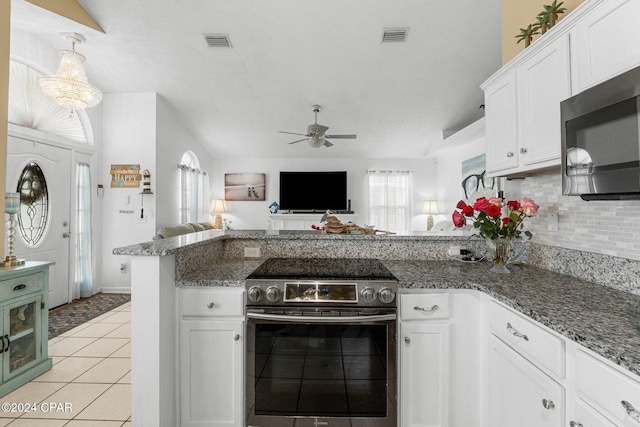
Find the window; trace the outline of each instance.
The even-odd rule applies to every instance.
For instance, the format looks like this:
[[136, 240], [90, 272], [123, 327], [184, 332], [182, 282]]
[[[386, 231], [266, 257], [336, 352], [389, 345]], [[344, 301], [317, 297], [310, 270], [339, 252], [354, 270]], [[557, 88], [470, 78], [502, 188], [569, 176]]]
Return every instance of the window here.
[[183, 156], [179, 166], [180, 174], [180, 193], [179, 218], [181, 223], [198, 222], [200, 219], [200, 215], [202, 203], [201, 190], [201, 181], [200, 164], [195, 154], [190, 151], [186, 151]]
[[42, 169], [34, 162], [30, 162], [24, 169], [21, 175], [17, 186], [17, 190], [20, 194], [20, 211], [18, 215], [18, 224], [20, 232], [27, 245], [31, 247], [37, 246], [41, 240], [47, 227], [48, 219], [49, 203], [47, 185]]
[[412, 173], [409, 171], [368, 171], [369, 201], [369, 224], [374, 225], [376, 229], [394, 232], [400, 234], [407, 234], [411, 232], [411, 219], [412, 205], [411, 201], [412, 189]]
[[75, 272], [75, 285], [73, 293], [73, 298], [84, 298], [92, 296], [91, 239], [91, 200], [90, 167], [88, 164], [78, 163], [76, 167], [77, 207], [76, 213]]

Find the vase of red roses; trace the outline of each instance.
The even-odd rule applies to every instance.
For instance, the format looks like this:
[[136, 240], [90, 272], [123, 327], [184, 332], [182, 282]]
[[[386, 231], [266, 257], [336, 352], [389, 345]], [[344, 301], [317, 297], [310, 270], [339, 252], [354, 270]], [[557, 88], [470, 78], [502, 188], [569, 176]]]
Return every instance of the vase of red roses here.
[[515, 240], [520, 238], [523, 233], [529, 240], [533, 234], [529, 231], [523, 231], [523, 222], [526, 217], [534, 216], [540, 208], [532, 199], [525, 197], [518, 201], [513, 200], [506, 203], [500, 198], [490, 198], [480, 197], [471, 206], [460, 200], [456, 206], [457, 210], [453, 212], [452, 219], [455, 226], [460, 227], [466, 225], [468, 221], [472, 221], [475, 228], [479, 229], [479, 234], [484, 237], [487, 244], [488, 254], [494, 265], [491, 270], [495, 272], [510, 273], [505, 265], [515, 257], [517, 251], [521, 245], [516, 245]]

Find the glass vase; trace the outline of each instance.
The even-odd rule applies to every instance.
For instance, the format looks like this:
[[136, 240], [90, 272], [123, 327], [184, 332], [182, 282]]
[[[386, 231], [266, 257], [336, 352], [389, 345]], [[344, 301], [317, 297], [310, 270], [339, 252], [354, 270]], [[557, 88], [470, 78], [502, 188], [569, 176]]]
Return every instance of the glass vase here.
[[489, 271], [496, 273], [509, 274], [510, 272], [506, 267], [506, 265], [513, 255], [514, 250], [514, 246], [511, 238], [503, 238], [489, 239], [485, 239], [488, 253], [487, 258], [494, 264]]

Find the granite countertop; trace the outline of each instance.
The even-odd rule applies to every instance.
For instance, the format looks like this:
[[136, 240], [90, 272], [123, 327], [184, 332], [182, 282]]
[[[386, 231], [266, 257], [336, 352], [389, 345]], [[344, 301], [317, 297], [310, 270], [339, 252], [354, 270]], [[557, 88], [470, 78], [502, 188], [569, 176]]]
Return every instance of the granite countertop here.
[[[489, 273], [490, 263], [465, 263], [454, 261], [422, 261], [382, 260], [385, 266], [397, 277], [401, 289], [419, 288], [426, 289], [469, 289], [483, 292], [568, 338], [640, 376], [640, 296], [534, 267], [510, 265], [511, 275]], [[176, 282], [177, 286], [244, 286], [244, 279], [265, 260], [252, 260], [224, 259], [207, 270], [201, 270]]]

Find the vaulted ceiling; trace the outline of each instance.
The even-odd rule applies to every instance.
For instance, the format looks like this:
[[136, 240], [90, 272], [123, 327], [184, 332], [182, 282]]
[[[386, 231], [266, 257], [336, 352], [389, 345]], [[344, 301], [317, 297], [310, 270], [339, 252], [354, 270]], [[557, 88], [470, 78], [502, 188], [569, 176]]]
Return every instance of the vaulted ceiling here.
[[[460, 129], [482, 117], [483, 95], [479, 85], [501, 66], [501, 0], [78, 0], [106, 33], [85, 27], [21, 0], [12, 0], [12, 39], [23, 36], [54, 51], [70, 48], [59, 32], [78, 32], [85, 36], [87, 42], [75, 48], [86, 57], [87, 78], [106, 93], [156, 92], [171, 105], [179, 119], [214, 157], [337, 157], [418, 158], [426, 156], [442, 143], [443, 132]], [[358, 134], [356, 140], [334, 140], [334, 147], [312, 148], [304, 142], [287, 145], [299, 137], [278, 133], [278, 130], [303, 133], [314, 120], [313, 104], [321, 104], [318, 122], [329, 127], [327, 134]], [[384, 28], [408, 28], [406, 42], [381, 43]], [[232, 47], [208, 47], [203, 34], [228, 34]], [[58, 64], [41, 64], [54, 72]]]

